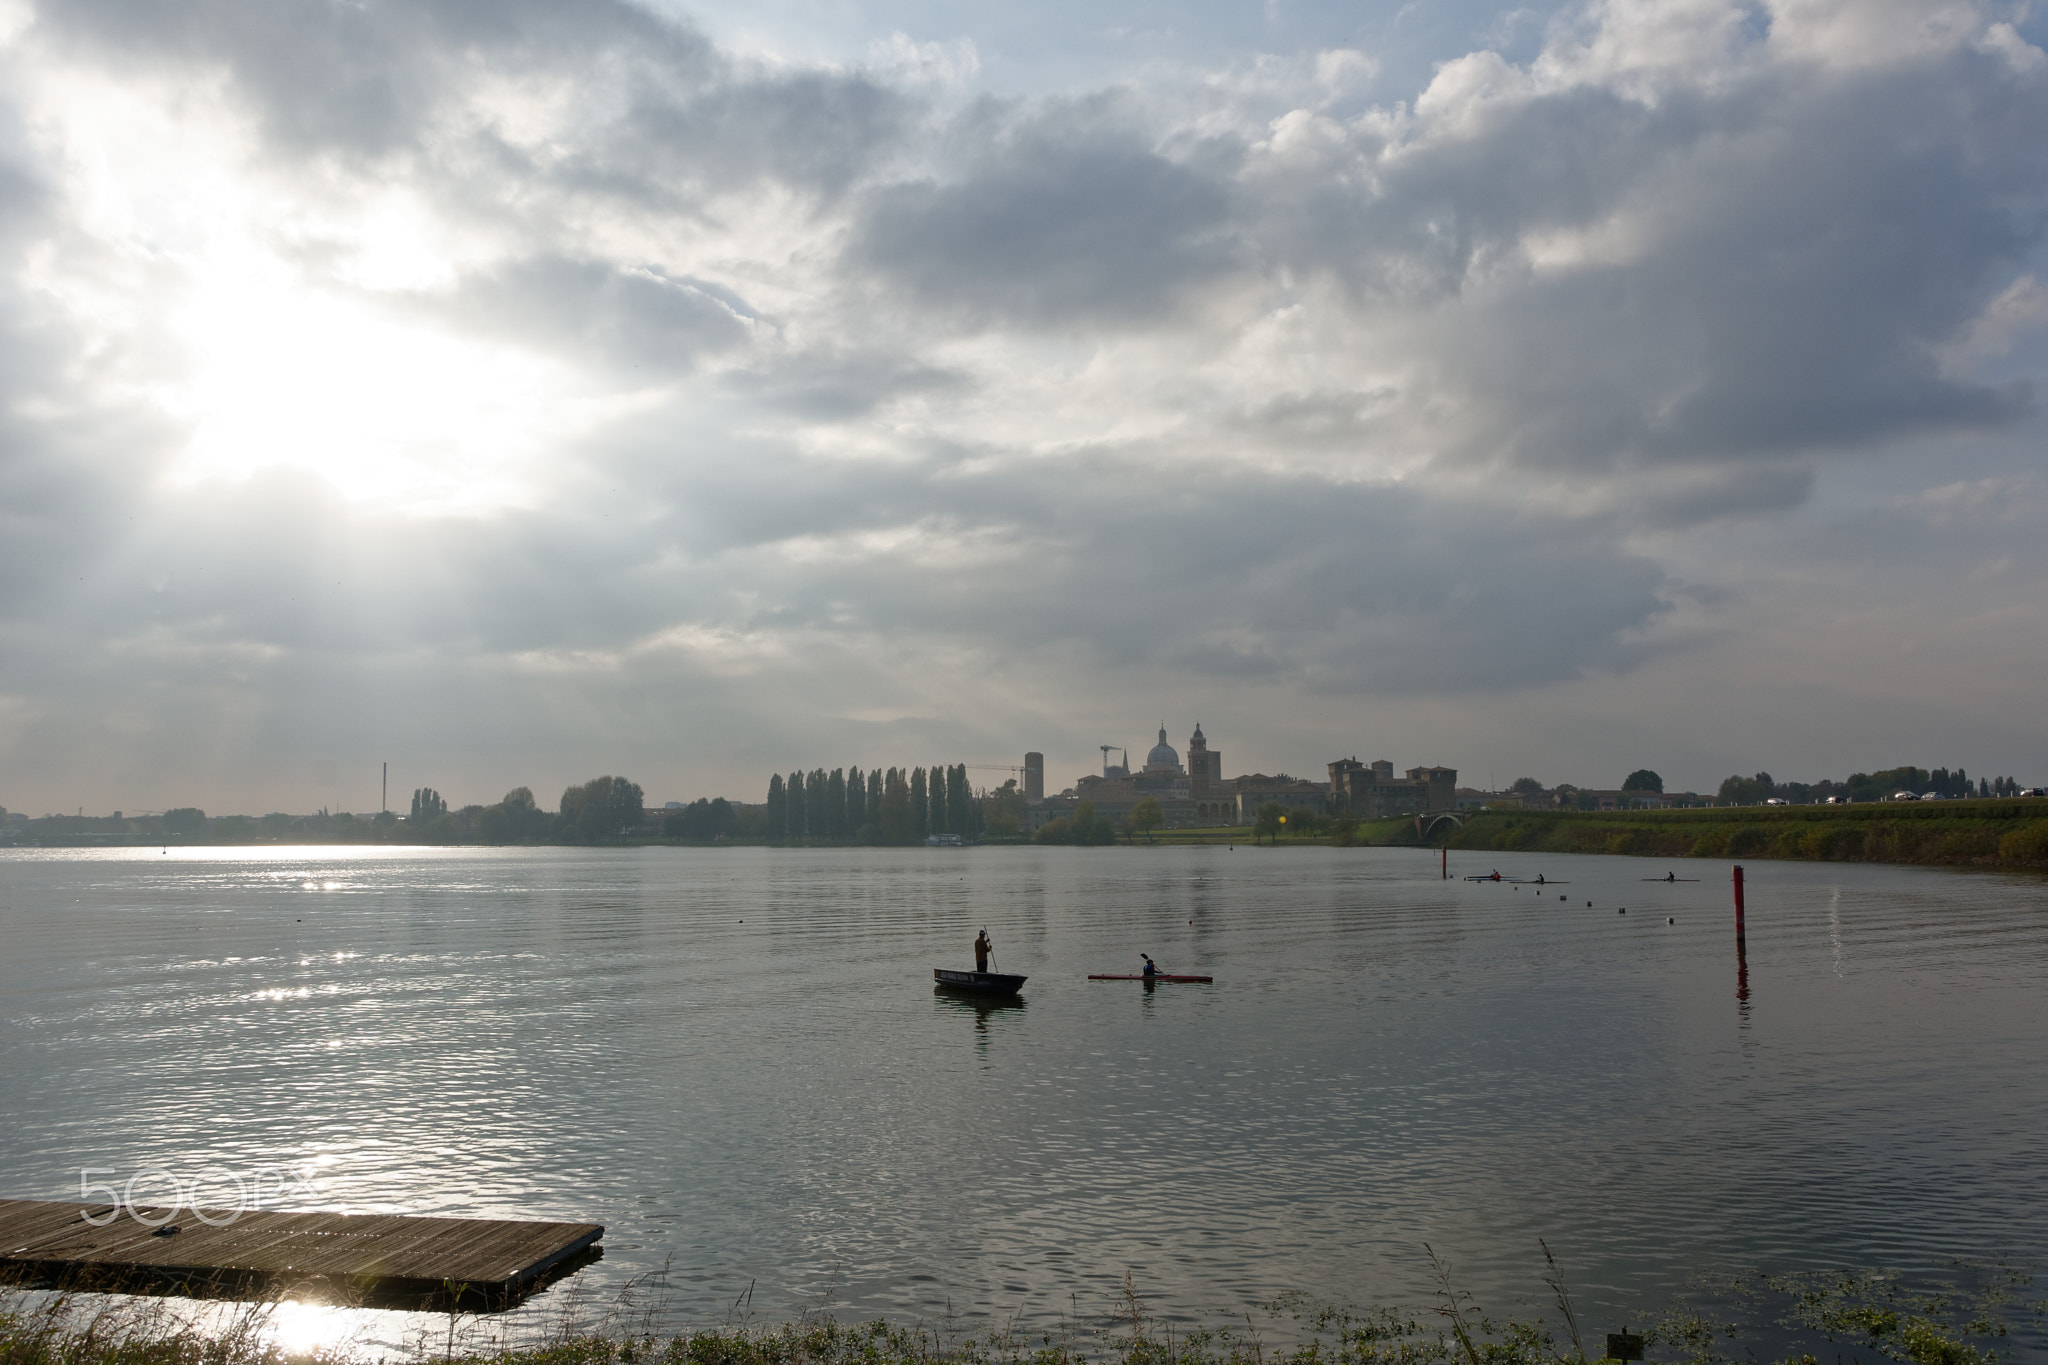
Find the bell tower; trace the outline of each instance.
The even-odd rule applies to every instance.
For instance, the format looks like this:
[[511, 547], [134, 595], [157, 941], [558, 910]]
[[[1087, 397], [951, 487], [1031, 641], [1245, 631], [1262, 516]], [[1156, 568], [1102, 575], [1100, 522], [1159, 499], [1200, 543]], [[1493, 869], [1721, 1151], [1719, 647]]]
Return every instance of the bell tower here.
[[1197, 798], [1213, 790], [1220, 790], [1221, 784], [1220, 752], [1210, 750], [1198, 721], [1188, 744], [1187, 764], [1191, 797]]

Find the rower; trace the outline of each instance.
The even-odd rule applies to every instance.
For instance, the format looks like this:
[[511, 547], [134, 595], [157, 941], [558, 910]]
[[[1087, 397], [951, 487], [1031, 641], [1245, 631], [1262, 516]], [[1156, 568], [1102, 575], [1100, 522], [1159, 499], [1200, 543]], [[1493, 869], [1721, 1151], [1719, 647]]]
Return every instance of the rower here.
[[987, 973], [992, 947], [992, 943], [984, 927], [974, 942], [974, 953], [976, 964], [975, 970], [980, 973]]
[[1146, 954], [1141, 953], [1145, 965], [1142, 972], [1143, 977], [1155, 977], [1160, 975], [1159, 969], [1154, 961]]

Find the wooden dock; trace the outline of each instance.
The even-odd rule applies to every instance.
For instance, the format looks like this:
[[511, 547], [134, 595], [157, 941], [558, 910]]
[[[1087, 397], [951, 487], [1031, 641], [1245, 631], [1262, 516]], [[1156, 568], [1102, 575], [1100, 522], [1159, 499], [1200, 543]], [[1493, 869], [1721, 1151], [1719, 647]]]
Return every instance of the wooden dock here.
[[207, 1210], [180, 1209], [168, 1216], [163, 1208], [124, 1209], [81, 1203], [0, 1199], [0, 1276], [13, 1281], [100, 1290], [137, 1288], [203, 1295], [262, 1293], [312, 1280], [358, 1302], [503, 1307], [601, 1254], [602, 1224], [393, 1215]]

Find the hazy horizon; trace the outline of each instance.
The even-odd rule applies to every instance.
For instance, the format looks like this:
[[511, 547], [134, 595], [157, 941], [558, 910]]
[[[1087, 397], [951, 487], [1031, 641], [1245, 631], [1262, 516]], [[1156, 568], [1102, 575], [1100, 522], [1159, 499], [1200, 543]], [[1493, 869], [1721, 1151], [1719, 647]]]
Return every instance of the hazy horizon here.
[[1048, 788], [1201, 724], [1229, 771], [1319, 775], [1338, 756], [1457, 767], [1462, 785], [1617, 784], [1637, 767], [1706, 793], [1732, 773], [1808, 781], [1905, 763], [2048, 780], [2048, 494], [2040, 379], [2048, 354], [2048, 14], [2023, 4], [1829, 0], [1051, 5], [1001, 12], [925, 3], [222, 0], [209, 5], [0, 2], [0, 226], [12, 264], [0, 291], [0, 804], [11, 810], [375, 811], [384, 760], [393, 797], [429, 785], [460, 806], [621, 773], [661, 800], [759, 799], [777, 770], [1047, 760]]

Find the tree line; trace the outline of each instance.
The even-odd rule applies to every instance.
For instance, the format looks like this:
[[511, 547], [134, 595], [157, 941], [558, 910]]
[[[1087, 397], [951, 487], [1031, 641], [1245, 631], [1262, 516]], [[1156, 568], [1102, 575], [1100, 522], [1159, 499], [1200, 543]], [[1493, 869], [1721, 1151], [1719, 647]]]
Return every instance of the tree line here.
[[[1858, 772], [1841, 781], [1825, 779], [1813, 783], [1778, 782], [1766, 771], [1749, 776], [1733, 775], [1722, 781], [1711, 802], [1723, 806], [1759, 805], [1771, 799], [1798, 805], [1826, 802], [1829, 798], [1858, 803], [1882, 800], [1903, 789], [1919, 796], [1933, 795], [1945, 798], [1999, 798], [2023, 795], [2028, 789], [2011, 776], [1971, 779], [1964, 768], [1927, 770], [1908, 765], [1871, 773]], [[1560, 808], [1596, 809], [1599, 801], [1593, 794], [1563, 783], [1549, 790], [1534, 778], [1517, 778], [1507, 790], [1533, 802], [1551, 792]], [[1664, 792], [1663, 779], [1653, 770], [1641, 769], [1631, 773], [1622, 783], [1622, 792], [1644, 795]]]
[[965, 764], [946, 766], [861, 770], [858, 766], [774, 774], [769, 781], [766, 803], [768, 839], [783, 842], [825, 841], [899, 845], [918, 843], [935, 834], [951, 834], [966, 840], [980, 839], [989, 825], [984, 796], [971, 790]]
[[2007, 776], [1971, 780], [1963, 767], [1927, 770], [1908, 765], [1872, 773], [1852, 773], [1845, 781], [1824, 780], [1814, 783], [1776, 782], [1768, 772], [1759, 772], [1748, 778], [1733, 775], [1722, 782], [1716, 796], [1717, 805], [1755, 805], [1774, 798], [1797, 805], [1826, 801], [1830, 797], [1859, 803], [1883, 800], [1902, 790], [1921, 796], [1932, 795], [1948, 799], [2009, 797], [2021, 794], [2024, 789], [2017, 779]]
[[[0, 808], [0, 843], [13, 831], [30, 837], [119, 842], [170, 840], [222, 843], [299, 841], [352, 844], [439, 844], [599, 843], [651, 834], [642, 788], [627, 778], [607, 775], [565, 788], [558, 812], [543, 811], [529, 787], [517, 786], [492, 805], [474, 804], [455, 809], [432, 787], [416, 788], [405, 818], [389, 810], [372, 815], [334, 813], [209, 816], [198, 807], [176, 807], [156, 816], [50, 817], [9, 822]], [[731, 805], [721, 800], [665, 812], [659, 825], [663, 835], [707, 842], [735, 830], [738, 821]]]

